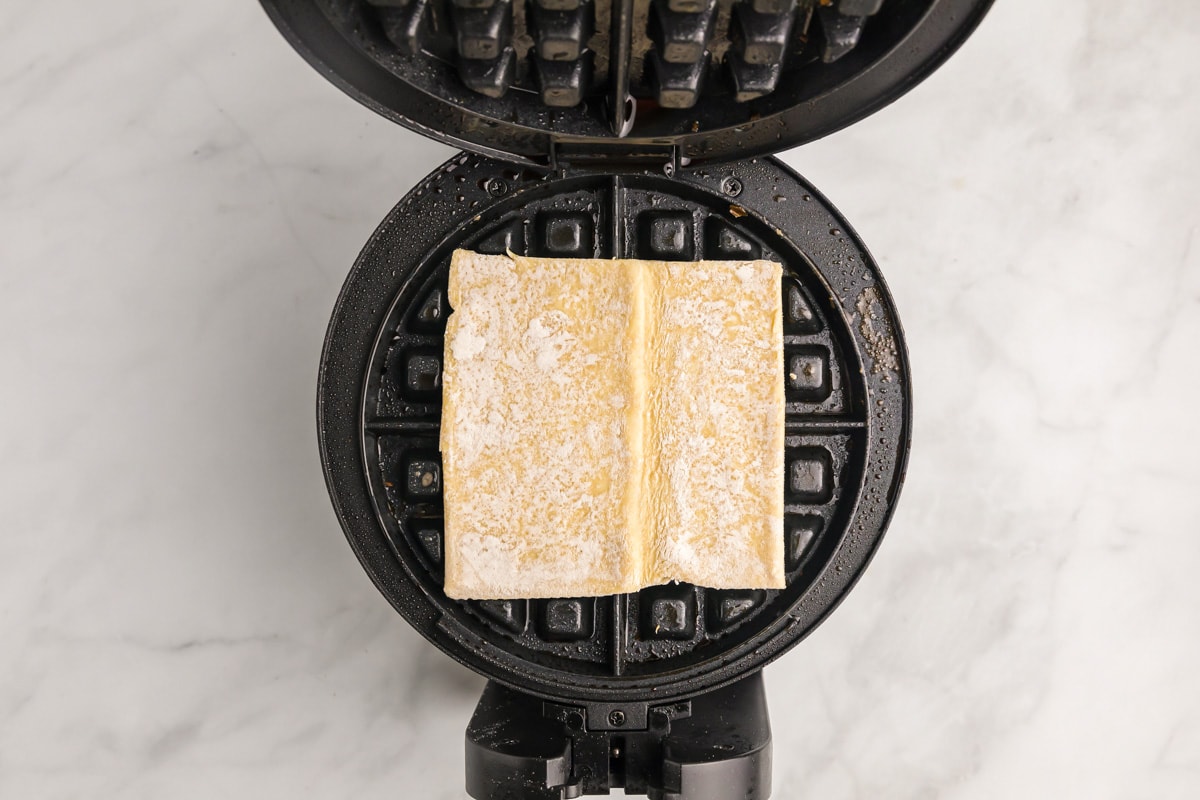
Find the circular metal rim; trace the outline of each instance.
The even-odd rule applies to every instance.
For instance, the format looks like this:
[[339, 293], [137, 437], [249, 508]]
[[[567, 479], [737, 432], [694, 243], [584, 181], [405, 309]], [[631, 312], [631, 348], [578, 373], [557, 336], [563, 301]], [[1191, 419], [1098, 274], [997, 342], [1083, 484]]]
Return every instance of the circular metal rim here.
[[[881, 431], [869, 421], [891, 419], [895, 429], [883, 436], [894, 449], [891, 472], [874, 490], [881, 505], [877, 532], [861, 541], [848, 532], [867, 493], [861, 487], [844, 538], [838, 542], [824, 572], [791, 608], [733, 651], [723, 654], [720, 666], [705, 664], [634, 680], [563, 672], [532, 665], [443, 615], [406, 565], [393, 552], [377, 516], [363, 464], [364, 364], [370, 363], [380, 328], [394, 300], [416, 276], [415, 266], [459, 227], [471, 223], [473, 201], [487, 202], [486, 181], [459, 183], [466, 195], [462, 204], [430, 203], [431, 188], [456, 168], [512, 173], [509, 164], [461, 154], [434, 172], [392, 210], [365, 246], [338, 297], [322, 354], [318, 393], [318, 433], [327, 486], [346, 536], [371, 579], [398, 611], [425, 637], [456, 660], [518, 690], [549, 699], [571, 702], [666, 702], [720, 687], [764, 666], [804, 638], [828, 616], [858, 580], [884, 536], [906, 469], [911, 427], [911, 398], [907, 355], [895, 308], [873, 260], [846, 221], [814, 188], [774, 158], [729, 166], [736, 171], [682, 170], [675, 177], [717, 193], [728, 177], [737, 177], [745, 187], [737, 201], [745, 213], [770, 226], [814, 263], [853, 334], [853, 304], [864, 286], [873, 286], [894, 337], [898, 376], [888, 415], [873, 411], [876, 398], [867, 397], [867, 465], [881, 463], [870, 456]], [[770, 207], [755, 199], [775, 190], [783, 179], [812, 198], [808, 205], [824, 225], [798, 226], [771, 220]], [[862, 257], [862, 267], [842, 272], [833, 285], [823, 264], [845, 250], [848, 242]], [[388, 264], [410, 265], [399, 287]], [[559, 674], [570, 692], [539, 676], [541, 671]], [[422, 225], [401, 225], [419, 204]], [[349, 373], [360, 376], [356, 381], [344, 380]], [[870, 481], [869, 468], [861, 480]]]
[[[930, 0], [931, 4], [914, 27], [874, 59], [862, 64], [855, 60], [848, 76], [807, 101], [732, 127], [672, 135], [652, 131], [644, 138], [572, 137], [572, 143], [595, 146], [618, 144], [624, 149], [670, 144], [679, 147], [681, 157], [695, 161], [725, 161], [772, 153], [812, 141], [850, 125], [897, 100], [939, 68], [978, 27], [994, 0]], [[425, 92], [401, 80], [346, 40], [311, 0], [259, 0], [288, 43], [322, 75], [359, 102], [387, 118], [428, 137], [488, 156], [533, 163], [546, 163], [558, 138], [553, 131], [521, 126], [507, 120], [490, 118]]]

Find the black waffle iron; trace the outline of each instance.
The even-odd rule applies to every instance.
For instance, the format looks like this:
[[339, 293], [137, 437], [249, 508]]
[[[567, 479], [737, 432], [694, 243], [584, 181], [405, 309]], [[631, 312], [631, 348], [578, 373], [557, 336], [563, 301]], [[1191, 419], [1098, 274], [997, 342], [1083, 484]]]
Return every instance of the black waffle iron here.
[[[467, 149], [435, 170], [389, 214], [359, 256], [340, 296], [328, 331], [319, 380], [319, 435], [329, 489], [348, 539], [379, 589], [413, 626], [448, 655], [490, 679], [467, 731], [467, 791], [478, 800], [561, 799], [616, 789], [664, 800], [761, 800], [770, 794], [770, 732], [760, 669], [812, 632], [854, 584], [882, 537], [902, 483], [910, 432], [910, 379], [899, 322], [877, 267], [849, 225], [815, 189], [768, 154], [843, 128], [895, 99], [939, 66], [978, 24], [991, 0], [262, 0], [281, 32], [314, 67], [357, 100], [404, 126]], [[444, 596], [439, 428], [448, 259], [455, 248], [539, 256], [676, 260], [765, 258], [783, 263], [787, 589], [721, 592], [678, 583], [612, 597], [462, 602]], [[537, 493], [537, 485], [512, 486], [514, 494]]]

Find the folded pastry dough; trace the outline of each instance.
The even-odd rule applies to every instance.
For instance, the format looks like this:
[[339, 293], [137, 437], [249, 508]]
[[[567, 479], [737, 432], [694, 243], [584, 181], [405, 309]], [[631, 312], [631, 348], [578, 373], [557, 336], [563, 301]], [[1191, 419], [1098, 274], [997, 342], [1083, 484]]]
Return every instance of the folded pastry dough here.
[[486, 255], [459, 250], [452, 257], [449, 287], [450, 315], [446, 332], [441, 438], [444, 484], [446, 555], [445, 592], [449, 597], [483, 599], [601, 595], [628, 592], [675, 580], [717, 588], [778, 588], [783, 586], [783, 388], [780, 265], [770, 262], [662, 262], [631, 260], [549, 259]]

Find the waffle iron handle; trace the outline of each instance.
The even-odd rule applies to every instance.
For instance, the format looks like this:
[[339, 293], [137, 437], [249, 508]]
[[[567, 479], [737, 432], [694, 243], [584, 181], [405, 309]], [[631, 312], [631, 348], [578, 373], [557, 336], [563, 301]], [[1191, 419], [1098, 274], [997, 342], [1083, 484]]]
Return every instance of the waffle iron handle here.
[[607, 794], [612, 788], [623, 788], [627, 795], [647, 794], [652, 800], [768, 800], [771, 788], [771, 741], [769, 720], [761, 671], [733, 684], [670, 706], [651, 706], [643, 713], [621, 714], [622, 723], [613, 724], [614, 714], [606, 704], [572, 706], [550, 703], [489, 681], [466, 732], [466, 790], [474, 800], [567, 800], [585, 795]]

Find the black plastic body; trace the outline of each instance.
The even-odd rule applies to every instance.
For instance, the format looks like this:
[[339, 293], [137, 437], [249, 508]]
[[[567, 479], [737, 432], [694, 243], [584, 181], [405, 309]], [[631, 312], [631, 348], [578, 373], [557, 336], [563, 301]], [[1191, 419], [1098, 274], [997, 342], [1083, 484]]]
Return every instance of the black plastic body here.
[[613, 788], [623, 788], [627, 795], [647, 794], [652, 800], [767, 800], [771, 791], [771, 734], [761, 672], [755, 672], [738, 682], [687, 701], [653, 706], [636, 719], [602, 705], [566, 705], [546, 702], [495, 683], [488, 683], [466, 731], [466, 789], [475, 800], [565, 800], [583, 795], [607, 794]]

